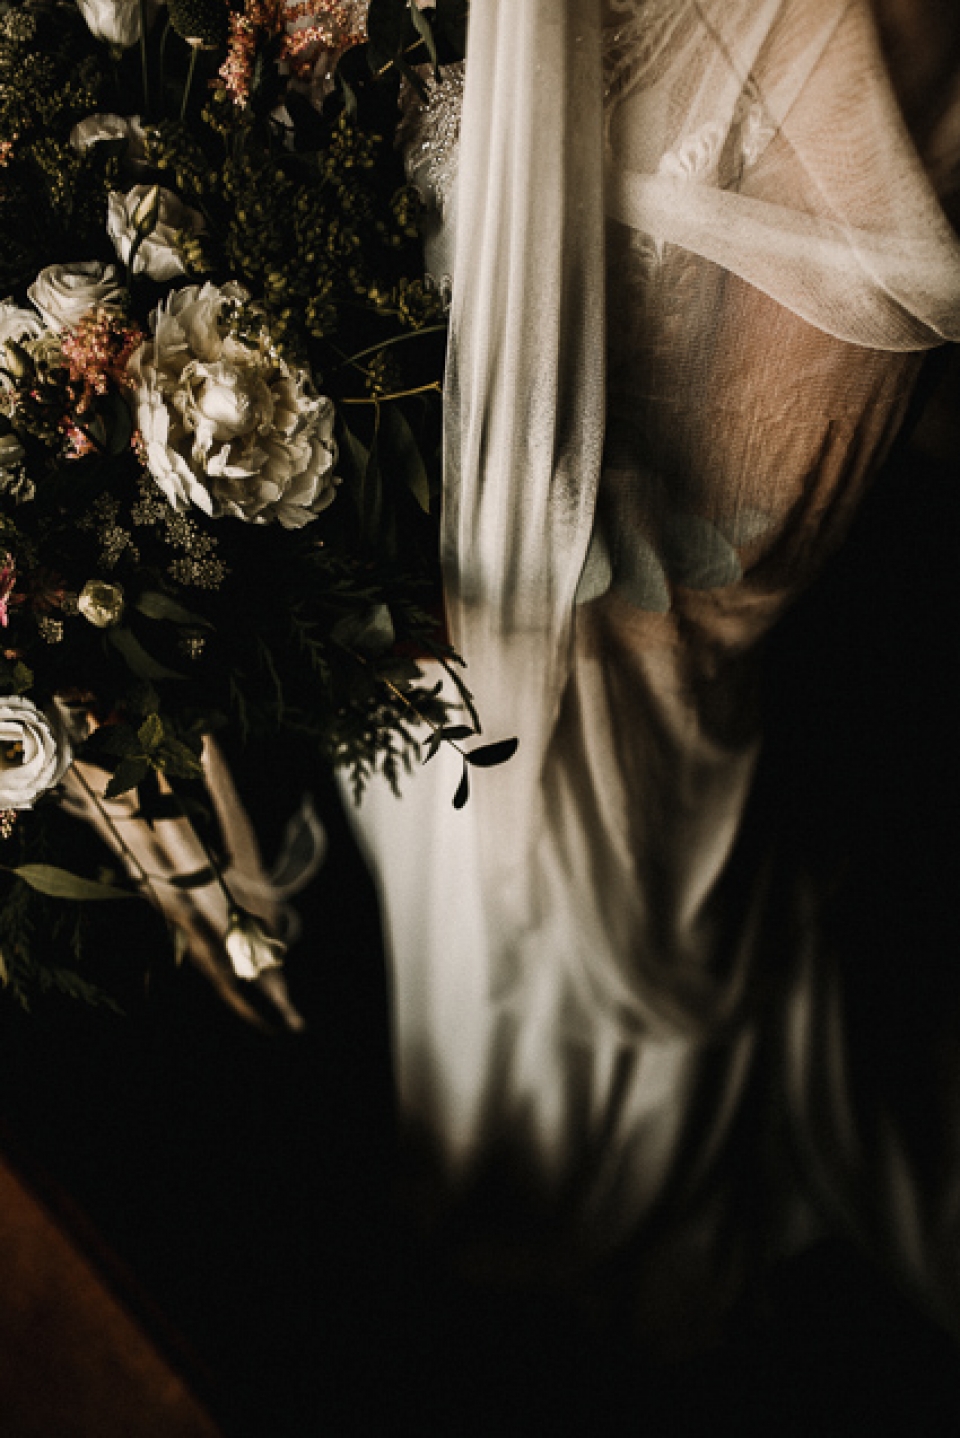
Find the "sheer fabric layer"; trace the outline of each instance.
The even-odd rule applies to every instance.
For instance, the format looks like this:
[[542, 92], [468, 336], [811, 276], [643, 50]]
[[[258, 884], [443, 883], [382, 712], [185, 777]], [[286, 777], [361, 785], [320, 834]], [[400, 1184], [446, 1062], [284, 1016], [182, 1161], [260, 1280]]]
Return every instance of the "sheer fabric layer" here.
[[[960, 249], [901, 116], [870, 5], [852, 0], [572, 0], [474, 4], [455, 204], [456, 236], [450, 360], [444, 546], [451, 621], [489, 737], [520, 736], [517, 760], [482, 777], [465, 812], [449, 808], [458, 775], [442, 757], [407, 785], [402, 802], [375, 786], [359, 810], [359, 831], [380, 881], [395, 981], [398, 1071], [410, 1122], [428, 1134], [448, 1198], [458, 1193], [489, 1268], [495, 1248], [527, 1272], [566, 1273], [641, 1232], [644, 1266], [673, 1224], [692, 1266], [716, 1267], [721, 1224], [735, 1225], [729, 1163], [758, 1084], [794, 1094], [795, 1120], [841, 1190], [855, 1161], [804, 1102], [823, 966], [795, 936], [817, 918], [797, 897], [791, 950], [772, 951], [768, 873], [759, 862], [745, 891], [734, 861], [759, 746], [755, 694], [761, 648], [777, 619], [837, 546], [903, 419], [925, 348], [960, 336]], [[908, 1247], [910, 1175], [861, 1198], [857, 1221], [902, 1258]], [[502, 1224], [494, 1245], [470, 1199], [493, 1170], [521, 1177], [513, 1247]], [[772, 1183], [771, 1241], [787, 1246], [813, 1222], [810, 1209]], [[943, 1294], [960, 1286], [943, 1232], [937, 1261], [912, 1262], [912, 1278]], [[957, 173], [946, 99], [932, 145], [941, 177]], [[792, 1037], [764, 1079], [771, 1027], [783, 1021]], [[777, 1019], [759, 1000], [778, 971]]]

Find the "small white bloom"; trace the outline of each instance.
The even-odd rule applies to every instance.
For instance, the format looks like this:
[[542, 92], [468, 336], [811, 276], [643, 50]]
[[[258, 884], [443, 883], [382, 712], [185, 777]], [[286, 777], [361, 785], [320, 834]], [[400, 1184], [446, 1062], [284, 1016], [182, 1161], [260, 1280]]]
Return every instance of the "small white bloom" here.
[[39, 796], [57, 784], [71, 762], [72, 756], [69, 745], [59, 723], [55, 724], [29, 700], [19, 696], [2, 696], [0, 700], [0, 809], [22, 809], [31, 807]]
[[[187, 273], [177, 241], [178, 231], [193, 235], [199, 234], [203, 227], [202, 217], [187, 206], [171, 191], [161, 188], [159, 192], [159, 205], [156, 224], [137, 249], [133, 265], [134, 273], [145, 273], [157, 282], [165, 282]], [[111, 191], [108, 202], [107, 231], [123, 263], [128, 263], [137, 233], [137, 213], [153, 187], [137, 184], [125, 195]]]
[[77, 607], [80, 614], [95, 627], [103, 629], [109, 628], [119, 623], [124, 611], [124, 599], [122, 587], [102, 580], [88, 580], [78, 595]]
[[96, 307], [108, 310], [122, 310], [126, 294], [118, 267], [97, 261], [88, 261], [46, 267], [28, 291], [28, 295], [48, 326], [54, 330], [75, 325], [86, 312]]
[[8, 339], [20, 344], [27, 340], [38, 337], [44, 329], [43, 322], [35, 311], [17, 306], [13, 300], [9, 298], [0, 302], [0, 353]]
[[287, 946], [280, 940], [269, 936], [260, 920], [248, 912], [239, 909], [231, 912], [228, 929], [224, 941], [225, 950], [237, 977], [243, 980], [255, 980], [264, 972], [281, 967]]
[[130, 368], [136, 383], [137, 424], [143, 439], [148, 468], [176, 510], [193, 504], [212, 517], [230, 516], [253, 523], [279, 522], [284, 528], [299, 528], [314, 519], [333, 499], [337, 482], [333, 472], [337, 453], [333, 435], [333, 402], [315, 392], [308, 370], [292, 367], [276, 353], [265, 334], [254, 344], [243, 343], [230, 332], [229, 309], [249, 297], [234, 283], [221, 288], [209, 284], [190, 286], [170, 294], [151, 316], [152, 336], [132, 358]]
[[86, 117], [75, 125], [69, 134], [69, 144], [81, 153], [102, 141], [125, 141], [127, 146], [124, 158], [126, 165], [134, 172], [144, 169], [147, 163], [146, 146], [146, 137], [140, 116], [125, 117], [110, 113], [97, 113]]

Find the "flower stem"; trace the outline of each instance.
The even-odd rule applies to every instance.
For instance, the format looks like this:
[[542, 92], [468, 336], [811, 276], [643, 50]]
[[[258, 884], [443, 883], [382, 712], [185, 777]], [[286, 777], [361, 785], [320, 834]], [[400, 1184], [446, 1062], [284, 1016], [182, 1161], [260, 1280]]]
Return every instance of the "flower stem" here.
[[439, 382], [435, 381], [422, 386], [379, 396], [367, 398], [344, 398], [340, 402], [346, 405], [377, 405], [430, 392], [442, 393], [442, 388]]
[[365, 349], [350, 356], [345, 356], [340, 367], [344, 367], [348, 365], [356, 365], [365, 358], [391, 346], [430, 334], [444, 332], [447, 328], [446, 324], [429, 326], [422, 329], [405, 333], [391, 337], [378, 344], [369, 346]]
[[181, 122], [185, 122], [194, 78], [197, 60], [198, 49], [197, 45], [191, 45], [189, 64], [182, 98], [180, 116]]
[[152, 112], [147, 44], [147, 11], [146, 0], [138, 0], [138, 5], [140, 21], [140, 37], [139, 42], [140, 50], [144, 108], [144, 113], [147, 118], [151, 118]]

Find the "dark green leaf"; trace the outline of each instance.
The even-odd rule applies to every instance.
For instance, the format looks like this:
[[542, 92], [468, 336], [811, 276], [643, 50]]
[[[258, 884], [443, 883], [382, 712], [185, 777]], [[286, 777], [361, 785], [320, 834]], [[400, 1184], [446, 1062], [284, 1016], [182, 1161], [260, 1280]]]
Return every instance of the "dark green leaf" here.
[[414, 3], [410, 8], [410, 17], [427, 50], [430, 62], [436, 74], [438, 64], [438, 55], [431, 22], [426, 12], [420, 10]]
[[163, 725], [157, 712], [148, 715], [138, 731], [138, 740], [144, 754], [152, 754], [163, 738]]
[[136, 897], [133, 892], [83, 878], [59, 867], [45, 864], [26, 864], [8, 870], [36, 891], [49, 897], [82, 901], [118, 899]]
[[368, 59], [372, 73], [377, 76], [398, 57], [402, 49], [409, 21], [407, 0], [370, 0], [367, 17]]
[[382, 418], [381, 465], [387, 469], [387, 479], [403, 482], [408, 488], [425, 514], [430, 512], [430, 489], [428, 472], [411, 427], [396, 404], [385, 406]]
[[105, 790], [105, 798], [112, 799], [138, 787], [150, 770], [149, 760], [140, 756], [131, 756], [120, 761]]
[[434, 731], [426, 742], [426, 750], [422, 760], [424, 764], [428, 763], [437, 753], [443, 740], [440, 731]]
[[133, 431], [133, 419], [130, 408], [123, 396], [116, 391], [112, 391], [106, 401], [107, 408], [108, 452], [113, 456], [118, 456], [128, 451]]
[[470, 764], [481, 767], [492, 767], [500, 765], [508, 761], [518, 749], [518, 738], [512, 738], [477, 748], [466, 754], [466, 761]]
[[135, 606], [138, 611], [147, 617], [156, 620], [168, 620], [177, 623], [212, 628], [210, 621], [190, 610], [171, 597], [159, 591], [148, 590], [143, 592], [136, 601]]
[[439, 738], [444, 741], [457, 741], [471, 737], [476, 732], [473, 728], [463, 725], [457, 726], [446, 726], [441, 729]]
[[453, 800], [453, 807], [458, 810], [464, 807], [469, 797], [469, 779], [467, 766], [464, 765], [462, 776]]
[[347, 615], [336, 624], [331, 631], [331, 637], [340, 644], [365, 654], [376, 655], [384, 653], [391, 648], [395, 641], [395, 630], [388, 606], [383, 603], [363, 612]]
[[125, 627], [118, 627], [108, 630], [108, 638], [113, 645], [122, 655], [131, 671], [139, 678], [152, 680], [173, 679], [182, 679], [184, 676], [168, 668], [153, 658], [146, 650], [131, 630]]

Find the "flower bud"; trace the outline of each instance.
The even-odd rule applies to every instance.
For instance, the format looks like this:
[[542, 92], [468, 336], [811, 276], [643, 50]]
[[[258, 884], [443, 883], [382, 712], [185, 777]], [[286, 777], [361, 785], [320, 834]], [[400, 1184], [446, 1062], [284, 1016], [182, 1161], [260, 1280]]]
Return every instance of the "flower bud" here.
[[243, 980], [256, 980], [263, 972], [281, 967], [286, 947], [281, 940], [270, 937], [261, 921], [246, 911], [234, 908], [230, 914], [228, 929], [224, 941], [224, 946], [236, 976]]
[[77, 599], [77, 607], [80, 614], [96, 627], [102, 629], [110, 628], [120, 623], [124, 610], [124, 599], [122, 587], [104, 581], [90, 580], [83, 587]]
[[146, 188], [144, 193], [135, 206], [131, 218], [137, 236], [145, 236], [151, 233], [156, 226], [160, 207], [160, 187], [157, 183]]

